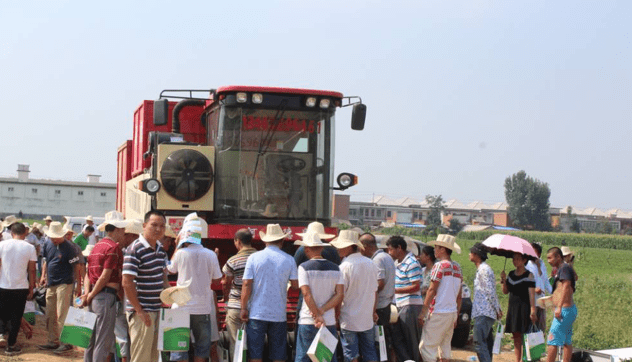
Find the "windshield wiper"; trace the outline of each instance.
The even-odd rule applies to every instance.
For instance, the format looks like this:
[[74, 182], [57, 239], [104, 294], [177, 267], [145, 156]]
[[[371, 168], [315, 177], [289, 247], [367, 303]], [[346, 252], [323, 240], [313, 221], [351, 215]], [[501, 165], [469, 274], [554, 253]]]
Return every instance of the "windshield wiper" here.
[[270, 142], [272, 141], [273, 137], [277, 130], [280, 123], [281, 118], [285, 112], [287, 104], [287, 100], [283, 99], [281, 103], [277, 112], [277, 113], [272, 121], [273, 122], [272, 126], [268, 129], [265, 137], [263, 137], [264, 130], [262, 130], [255, 164], [254, 168], [253, 175], [255, 175], [258, 167], [259, 158], [266, 153], [269, 147]]

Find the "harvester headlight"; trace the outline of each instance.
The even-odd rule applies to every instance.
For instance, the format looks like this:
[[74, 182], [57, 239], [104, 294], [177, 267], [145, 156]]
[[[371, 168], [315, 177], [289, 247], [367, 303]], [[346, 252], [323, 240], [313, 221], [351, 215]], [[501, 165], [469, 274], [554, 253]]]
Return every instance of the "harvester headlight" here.
[[147, 179], [142, 182], [142, 191], [143, 191], [151, 195], [154, 195], [159, 192], [161, 186], [160, 182], [156, 179], [150, 178], [151, 179]]
[[320, 108], [326, 109], [329, 108], [330, 104], [330, 99], [328, 99], [324, 98], [326, 99], [321, 99], [320, 104]]
[[337, 181], [340, 190], [344, 190], [357, 184], [357, 176], [354, 175], [350, 173], [342, 173], [337, 177]]
[[252, 102], [256, 104], [261, 104], [263, 100], [263, 95], [260, 93], [254, 93], [252, 96]]
[[246, 103], [247, 99], [247, 93], [243, 92], [240, 92], [236, 94], [236, 98], [238, 103]]
[[316, 104], [316, 98], [314, 97], [308, 97], [306, 101], [306, 106], [309, 107], [314, 107]]

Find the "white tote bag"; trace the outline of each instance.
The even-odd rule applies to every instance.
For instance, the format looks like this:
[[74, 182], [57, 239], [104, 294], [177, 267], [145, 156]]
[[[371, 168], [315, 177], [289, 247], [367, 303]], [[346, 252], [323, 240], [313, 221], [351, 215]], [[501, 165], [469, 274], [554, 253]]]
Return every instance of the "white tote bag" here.
[[384, 331], [384, 327], [381, 325], [376, 325], [375, 328], [375, 340], [379, 345], [379, 361], [387, 361], [388, 359], [388, 355], [387, 351]]
[[311, 359], [312, 362], [330, 362], [332, 359], [335, 352], [338, 341], [337, 337], [332, 334], [325, 326], [321, 326], [307, 352], [307, 356]]
[[498, 322], [497, 329], [493, 346], [492, 354], [500, 354], [500, 351], [504, 334], [504, 326], [502, 323]]
[[241, 327], [237, 332], [235, 340], [235, 348], [233, 358], [233, 362], [247, 362], [247, 345], [246, 328], [244, 323]]
[[86, 309], [81, 309], [73, 307], [70, 307], [63, 327], [60, 339], [62, 343], [64, 343], [80, 347], [87, 348], [91, 339], [96, 321], [96, 314], [90, 312]]
[[190, 343], [190, 319], [188, 311], [177, 309], [161, 309], [158, 327], [158, 350], [163, 351], [188, 351]]

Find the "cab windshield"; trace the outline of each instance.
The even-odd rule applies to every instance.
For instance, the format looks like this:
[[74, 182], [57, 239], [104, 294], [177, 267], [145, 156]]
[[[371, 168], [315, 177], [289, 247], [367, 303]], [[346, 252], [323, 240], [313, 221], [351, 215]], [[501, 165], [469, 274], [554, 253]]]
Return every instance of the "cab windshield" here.
[[331, 137], [331, 126], [333, 122], [333, 112], [326, 110], [303, 111], [276, 109], [257, 109], [234, 107], [220, 107], [214, 127], [210, 127], [209, 140], [215, 140], [216, 151], [215, 182], [216, 218], [221, 220], [246, 219], [270, 219], [308, 221], [327, 219], [330, 212], [331, 184], [333, 168]]

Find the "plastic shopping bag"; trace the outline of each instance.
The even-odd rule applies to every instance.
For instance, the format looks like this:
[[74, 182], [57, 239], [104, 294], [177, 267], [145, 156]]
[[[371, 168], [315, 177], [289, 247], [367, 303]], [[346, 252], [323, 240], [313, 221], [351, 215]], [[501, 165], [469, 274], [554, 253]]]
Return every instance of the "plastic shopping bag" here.
[[158, 350], [163, 351], [188, 351], [190, 342], [190, 320], [189, 313], [186, 311], [178, 309], [161, 309], [158, 327]]
[[91, 339], [96, 321], [96, 314], [92, 313], [85, 309], [81, 309], [73, 307], [70, 307], [62, 330], [60, 339], [62, 343], [68, 344], [84, 348], [87, 348]]
[[233, 362], [247, 362], [247, 349], [246, 332], [246, 328], [244, 323], [241, 327], [237, 332], [235, 340], [235, 348], [233, 358]]
[[311, 359], [312, 362], [330, 362], [332, 359], [335, 352], [338, 341], [337, 337], [332, 334], [325, 326], [321, 326], [309, 348], [307, 352], [307, 356]]
[[25, 309], [23, 314], [23, 318], [31, 325], [35, 325], [36, 323], [35, 315], [36, 315], [35, 303], [32, 301], [27, 301], [25, 305]]
[[379, 345], [379, 361], [387, 361], [388, 359], [388, 355], [387, 351], [384, 331], [384, 327], [381, 325], [376, 325], [375, 328], [375, 340]]
[[543, 332], [539, 330], [534, 326], [532, 325], [529, 330], [529, 332], [523, 335], [523, 361], [528, 362], [538, 361], [544, 354], [546, 349], [546, 346]]
[[504, 326], [502, 323], [498, 322], [497, 329], [494, 341], [492, 353], [495, 354], [500, 354], [500, 350], [502, 345], [502, 341], [504, 334]]

